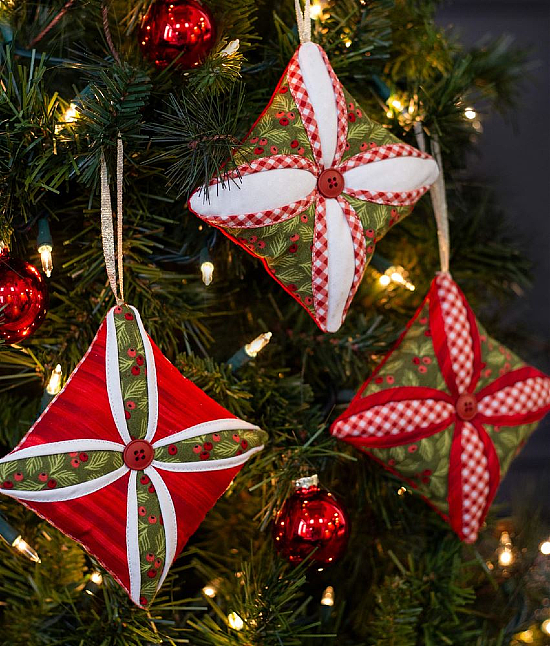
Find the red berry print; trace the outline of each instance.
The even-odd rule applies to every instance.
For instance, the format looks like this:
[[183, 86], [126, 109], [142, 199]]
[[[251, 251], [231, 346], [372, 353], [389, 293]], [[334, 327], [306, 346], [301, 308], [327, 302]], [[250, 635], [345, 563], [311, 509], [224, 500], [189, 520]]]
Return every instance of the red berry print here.
[[388, 460], [388, 465], [390, 466], [394, 466], [396, 463], [395, 459], [392, 458]]
[[140, 506], [138, 509], [138, 514], [143, 517], [146, 516], [147, 512], [145, 507], [144, 506]]
[[209, 459], [210, 455], [211, 454], [207, 451], [202, 451], [199, 456], [201, 460], [205, 460]]
[[369, 245], [366, 250], [367, 252], [367, 253], [371, 254], [374, 253], [374, 247], [373, 245]]
[[254, 148], [254, 154], [259, 155], [263, 153], [264, 152], [264, 148], [259, 146]]
[[349, 141], [346, 141], [345, 148], [346, 151], [350, 149], [350, 145]]
[[114, 309], [114, 313], [116, 314], [120, 314], [124, 311], [123, 310], [121, 306], [116, 306]]
[[489, 368], [485, 370], [484, 373], [483, 372], [485, 378], [489, 378], [491, 376], [492, 372], [493, 371]]
[[203, 447], [205, 451], [210, 451], [213, 449], [213, 445], [212, 443], [207, 441], [207, 442], [204, 443]]
[[284, 127], [288, 126], [289, 124], [289, 119], [286, 117], [284, 117], [279, 120], [279, 124]]
[[24, 474], [20, 472], [16, 472], [13, 477], [14, 477], [15, 480], [19, 482], [24, 480]]
[[298, 235], [297, 233], [290, 236], [290, 240], [293, 242], [297, 242], [300, 238], [299, 233]]
[[356, 121], [356, 115], [352, 112], [351, 111], [348, 115], [348, 118], [351, 123], [352, 121], [352, 123]]
[[420, 358], [418, 357], [414, 357], [413, 360], [412, 360], [415, 365], [419, 365], [420, 363]]
[[51, 489], [55, 488], [57, 486], [57, 482], [56, 480], [52, 478], [53, 479], [48, 480], [47, 487]]
[[139, 601], [141, 606], [144, 607], [148, 605], [148, 600], [146, 597], [142, 596], [140, 596], [140, 600]]
[[130, 412], [126, 410], [125, 412], [124, 410], [125, 414], [125, 419], [129, 420], [130, 418], [131, 420], [131, 414]]
[[305, 153], [305, 149], [304, 147], [300, 147], [297, 152], [298, 152], [299, 155], [303, 155]]
[[425, 365], [421, 365], [418, 367], [418, 371], [422, 374], [425, 374], [427, 371], [428, 370], [426, 366]]
[[278, 153], [278, 149], [277, 146], [272, 145], [270, 149], [270, 152], [274, 155]]
[[384, 380], [383, 377], [379, 376], [375, 378], [375, 383], [378, 384], [382, 384]]
[[131, 358], [135, 358], [137, 354], [137, 350], [134, 348], [129, 348], [127, 352], [128, 356]]
[[219, 442], [221, 439], [221, 435], [218, 433], [214, 433], [212, 436], [213, 441], [215, 442]]
[[250, 138], [250, 142], [251, 144], [255, 144], [257, 143], [259, 138], [257, 136]]
[[151, 494], [155, 493], [155, 488], [153, 484], [150, 484], [148, 488], [148, 492]]
[[293, 292], [297, 291], [297, 287], [296, 284], [288, 284], [287, 286], [290, 291]]
[[356, 116], [359, 118], [363, 117], [362, 116], [362, 111], [360, 109], [356, 109], [355, 112]]
[[38, 477], [39, 481], [44, 482], [46, 482], [48, 479], [48, 474], [44, 472], [43, 472], [38, 475]]
[[128, 313], [125, 314], [125, 318], [127, 321], [131, 321], [134, 320], [134, 316], [133, 314], [128, 312]]
[[395, 382], [395, 379], [393, 375], [388, 375], [386, 378], [387, 383], [391, 385], [392, 384]]
[[140, 482], [142, 485], [146, 485], [149, 484], [150, 480], [150, 479], [147, 475], [143, 474], [140, 478]]
[[414, 453], [418, 450], [418, 446], [415, 444], [408, 446], [408, 452], [410, 453]]
[[279, 91], [279, 93], [284, 94], [288, 92], [288, 86], [282, 86]]
[[292, 244], [288, 249], [289, 253], [296, 253], [298, 249], [298, 247], [296, 244]]
[[157, 574], [157, 570], [153, 569], [151, 569], [147, 572], [147, 576], [150, 578], [155, 578]]
[[420, 324], [422, 325], [426, 325], [428, 321], [427, 317], [423, 317], [419, 319]]
[[244, 438], [241, 442], [241, 446], [245, 451], [248, 447], [248, 443]]
[[2, 487], [5, 489], [12, 489], [14, 486], [13, 482], [9, 481], [11, 480], [7, 480], [2, 483]]
[[241, 448], [240, 448], [235, 452], [237, 453], [234, 455], [240, 456], [238, 455], [242, 455], [243, 452]]
[[171, 455], [175, 455], [178, 453], [178, 449], [176, 445], [172, 444], [168, 446], [168, 453]]
[[428, 476], [428, 477], [432, 475], [432, 470], [428, 469], [427, 469], [422, 472], [423, 477], [424, 476]]
[[150, 524], [155, 524], [157, 521], [157, 517], [153, 515], [150, 515], [148, 518], [149, 525]]
[[283, 110], [281, 110], [276, 113], [276, 118], [279, 119], [285, 116], [285, 111]]
[[365, 231], [365, 235], [369, 238], [374, 238], [375, 233], [373, 229], [368, 229]]
[[162, 566], [162, 560], [160, 559], [156, 559], [154, 563], [154, 567], [158, 569], [159, 568]]
[[78, 456], [78, 452], [71, 452], [68, 454], [72, 457], [76, 457]]
[[290, 121], [291, 121], [295, 120], [296, 116], [294, 112], [292, 111], [288, 112], [287, 111], [287, 116]]
[[77, 468], [79, 467], [80, 463], [80, 462], [77, 458], [73, 458], [71, 461], [71, 466], [76, 469]]
[[360, 148], [361, 151], [366, 151], [368, 148], [368, 144], [366, 142], [362, 142], [364, 143], [361, 143]]
[[136, 405], [134, 401], [132, 400], [127, 400], [126, 403], [126, 408], [129, 410], [134, 410], [136, 407]]
[[428, 328], [428, 330], [425, 330], [424, 335], [428, 337], [431, 337], [431, 332]]
[[240, 443], [240, 437], [237, 432], [232, 435], [232, 438], [235, 442]]
[[348, 104], [348, 108], [351, 112], [352, 111], [356, 108], [355, 107], [353, 102], [349, 102]]
[[193, 448], [193, 452], [197, 454], [201, 453], [202, 449], [202, 446], [199, 444], [195, 444]]
[[138, 366], [143, 366], [144, 362], [145, 361], [143, 356], [142, 355], [138, 355], [136, 358], [136, 362]]
[[147, 562], [152, 562], [155, 560], [155, 556], [154, 553], [150, 552], [149, 551], [146, 555], [146, 558]]
[[302, 214], [300, 217], [301, 222], [303, 223], [307, 223], [308, 221], [308, 215], [306, 214]]
[[137, 376], [139, 376], [141, 371], [139, 366], [136, 365], [131, 368], [131, 371], [132, 375]]
[[304, 301], [306, 305], [312, 305], [313, 303], [313, 298], [309, 296], [305, 297]]
[[264, 249], [266, 245], [265, 241], [261, 240], [259, 242], [258, 240], [257, 247], [260, 249]]
[[432, 363], [432, 359], [428, 356], [424, 356], [423, 358], [422, 356], [422, 361], [425, 365], [429, 365]]
[[89, 457], [88, 454], [83, 452], [84, 453], [80, 453], [79, 457], [81, 462], [87, 462]]
[[259, 141], [260, 146], [264, 146], [267, 145], [268, 141], [266, 138], [261, 138]]
[[372, 150], [373, 149], [377, 147], [377, 144], [374, 142], [369, 142], [369, 146]]
[[253, 235], [249, 237], [249, 241], [252, 243], [256, 243], [258, 239], [257, 236]]
[[293, 149], [298, 147], [299, 145], [299, 144], [298, 140], [295, 139], [291, 141], [290, 146]]
[[480, 335], [480, 337], [479, 337], [481, 342], [486, 342], [487, 340], [487, 336], [485, 335]]

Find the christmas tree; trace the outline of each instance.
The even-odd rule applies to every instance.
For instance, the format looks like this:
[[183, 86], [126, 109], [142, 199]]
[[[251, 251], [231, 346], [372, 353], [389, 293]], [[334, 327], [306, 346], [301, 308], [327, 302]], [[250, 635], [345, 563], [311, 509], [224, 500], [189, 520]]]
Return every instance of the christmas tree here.
[[[0, 204], [0, 443], [3, 456], [19, 443], [45, 410], [33, 434], [70, 402], [71, 415], [55, 421], [53, 441], [74, 438], [95, 419], [100, 433], [111, 424], [112, 395], [98, 418], [109, 377], [109, 338], [138, 385], [121, 383], [125, 406], [116, 425], [125, 427], [124, 463], [130, 443], [147, 462], [195, 465], [165, 490], [201, 500], [196, 522], [176, 505], [178, 541], [208, 513], [172, 566], [153, 600], [163, 559], [147, 551], [149, 582], [132, 602], [107, 556], [68, 537], [45, 520], [44, 504], [34, 512], [10, 496], [33, 471], [40, 472], [33, 490], [53, 496], [57, 487], [82, 486], [97, 460], [81, 450], [68, 454], [67, 481], [52, 476], [53, 462], [35, 455], [16, 472], [0, 461], [0, 536], [1, 644], [112, 645], [177, 644], [284, 646], [318, 643], [382, 646], [548, 644], [550, 625], [546, 596], [550, 577], [548, 531], [530, 507], [523, 517], [505, 518], [493, 506], [476, 540], [449, 518], [422, 487], [437, 485], [437, 473], [414, 466], [428, 448], [375, 447], [368, 456], [335, 436], [357, 390], [371, 374], [375, 390], [392, 389], [394, 376], [376, 367], [407, 328], [397, 352], [417, 333], [429, 349], [408, 360], [409, 373], [428, 374], [437, 364], [423, 310], [408, 327], [449, 253], [452, 275], [479, 319], [469, 325], [493, 353], [485, 328], [520, 354], [531, 340], [499, 331], [499, 306], [529, 284], [531, 270], [507, 232], [499, 198], [468, 173], [467, 158], [482, 135], [480, 110], [510, 114], [529, 66], [528, 56], [502, 37], [469, 51], [434, 21], [440, 0], [313, 0], [305, 18], [292, 0], [0, 0], [0, 144], [2, 148]], [[192, 196], [221, 210], [239, 193], [257, 159], [313, 169], [316, 152], [309, 124], [296, 98], [295, 51], [309, 41], [322, 47], [342, 88], [341, 107], [348, 136], [334, 144], [342, 172], [314, 183], [315, 197], [269, 216], [259, 193], [254, 231], [200, 209]], [[330, 322], [332, 278], [323, 273], [315, 245], [323, 238], [313, 227], [336, 196], [348, 223], [358, 222], [349, 252], [362, 261], [359, 279], [352, 274], [335, 326]], [[336, 183], [349, 179], [351, 154], [368, 165], [385, 152], [428, 163], [427, 153], [432, 152], [436, 173], [413, 189], [385, 187], [383, 196], [362, 189], [344, 200]], [[164, 424], [162, 409], [152, 429], [133, 400], [147, 391], [146, 412], [157, 408], [149, 383], [158, 378], [158, 395], [179, 415], [173, 435], [220, 419], [226, 426], [153, 442], [152, 435]], [[126, 502], [67, 521], [113, 538], [126, 521]], [[507, 348], [495, 344], [494, 357], [479, 367], [486, 390], [494, 363], [503, 377], [521, 364]], [[168, 531], [165, 510], [147, 512], [138, 489], [139, 514], [152, 526], [139, 548]], [[325, 534], [312, 543], [289, 535], [289, 526], [305, 537], [304, 522], [324, 524]], [[154, 495], [163, 482], [134, 469], [132, 477]], [[517, 435], [505, 448], [507, 466], [524, 439]], [[456, 414], [467, 424], [471, 402], [461, 397]], [[118, 249], [109, 195], [117, 194]], [[411, 462], [410, 470], [393, 468], [400, 450]], [[498, 454], [506, 424], [492, 434]], [[450, 219], [450, 253], [441, 217]], [[97, 380], [93, 397], [82, 374]], [[170, 566], [168, 538], [159, 549]], [[365, 225], [365, 218], [380, 218], [375, 230]], [[414, 377], [404, 376], [403, 387], [415, 387]], [[543, 393], [530, 403], [543, 409]], [[100, 357], [96, 373], [85, 367]], [[118, 456], [109, 468], [123, 468]]]

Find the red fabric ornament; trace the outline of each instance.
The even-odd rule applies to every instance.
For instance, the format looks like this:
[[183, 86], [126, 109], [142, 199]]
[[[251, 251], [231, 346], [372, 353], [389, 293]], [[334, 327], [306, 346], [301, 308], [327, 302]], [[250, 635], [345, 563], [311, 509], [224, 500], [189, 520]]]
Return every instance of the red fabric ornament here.
[[0, 339], [9, 344], [17, 343], [30, 336], [38, 328], [45, 318], [49, 301], [47, 285], [38, 270], [31, 264], [21, 259], [15, 259], [11, 257], [8, 250], [4, 248], [0, 253]]
[[212, 15], [205, 6], [193, 0], [157, 0], [151, 7], [143, 21], [139, 35], [141, 48], [145, 55], [160, 68], [166, 67], [178, 57], [177, 66], [188, 69], [198, 66], [214, 46], [216, 33], [215, 23]]
[[349, 536], [349, 521], [346, 511], [335, 496], [317, 485], [317, 476], [305, 478], [296, 482], [297, 490], [285, 503], [277, 515], [273, 529], [273, 535], [277, 551], [293, 564], [298, 564], [313, 552], [312, 558], [316, 563], [329, 564], [333, 563], [342, 557], [347, 547]]

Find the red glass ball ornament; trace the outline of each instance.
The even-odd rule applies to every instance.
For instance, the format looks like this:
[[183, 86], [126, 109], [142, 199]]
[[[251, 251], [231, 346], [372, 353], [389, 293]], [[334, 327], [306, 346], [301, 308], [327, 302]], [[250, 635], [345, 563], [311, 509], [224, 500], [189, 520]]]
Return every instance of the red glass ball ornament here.
[[139, 35], [140, 46], [145, 55], [160, 68], [164, 68], [179, 56], [176, 65], [185, 69], [190, 69], [199, 65], [215, 44], [216, 29], [213, 17], [206, 7], [194, 0], [157, 0], [152, 5], [142, 23]]
[[21, 259], [12, 258], [6, 248], [0, 254], [0, 337], [6, 344], [13, 344], [28, 338], [39, 326], [45, 318], [49, 301], [47, 285], [39, 271], [31, 264]]
[[348, 544], [350, 525], [347, 514], [341, 503], [332, 493], [320, 488], [316, 485], [299, 487], [285, 502], [276, 517], [273, 528], [273, 537], [277, 551], [291, 563], [298, 564], [313, 552], [312, 559], [317, 563], [330, 564], [342, 557]]

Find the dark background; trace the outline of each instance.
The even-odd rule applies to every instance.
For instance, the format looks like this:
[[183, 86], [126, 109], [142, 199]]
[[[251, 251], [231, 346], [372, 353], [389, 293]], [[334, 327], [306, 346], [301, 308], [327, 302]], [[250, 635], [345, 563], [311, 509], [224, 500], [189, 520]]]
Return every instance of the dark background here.
[[[506, 212], [511, 232], [515, 234], [525, 254], [533, 264], [534, 286], [502, 312], [503, 328], [515, 327], [533, 338], [532, 347], [521, 350], [522, 357], [548, 373], [550, 369], [550, 73], [550, 0], [455, 0], [442, 6], [438, 20], [441, 26], [454, 28], [464, 45], [474, 45], [488, 33], [495, 37], [505, 33], [515, 36], [516, 45], [530, 49], [530, 58], [535, 62], [531, 78], [525, 83], [519, 98], [519, 108], [508, 123], [498, 115], [482, 114], [483, 132], [478, 143], [478, 155], [472, 156], [469, 166], [472, 175], [493, 185]], [[512, 503], [512, 508], [518, 511], [521, 506], [537, 504], [550, 519], [550, 414], [533, 435], [520, 455], [513, 463], [499, 491], [496, 501]]]

